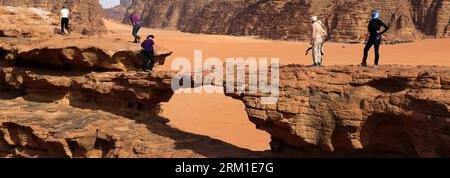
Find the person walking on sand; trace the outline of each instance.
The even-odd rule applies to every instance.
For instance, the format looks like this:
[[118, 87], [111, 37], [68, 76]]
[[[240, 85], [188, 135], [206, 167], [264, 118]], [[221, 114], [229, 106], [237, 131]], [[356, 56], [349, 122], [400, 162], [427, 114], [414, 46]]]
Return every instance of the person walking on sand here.
[[69, 9], [68, 9], [64, 6], [63, 5], [61, 12], [60, 10], [61, 16], [61, 34], [64, 35], [65, 33], [65, 29], [67, 30], [70, 35], [69, 22], [69, 13], [70, 13]]
[[134, 38], [134, 43], [139, 43], [141, 39], [141, 38], [138, 34], [139, 31], [141, 27], [141, 21], [140, 16], [136, 15], [135, 11], [134, 10], [130, 10], [130, 20], [132, 24], [133, 28], [132, 30], [132, 34], [135, 39]]
[[[367, 61], [368, 53], [372, 46], [376, 47], [375, 48], [375, 66], [379, 65], [379, 60], [380, 56], [379, 51], [380, 46], [382, 37], [382, 35], [388, 31], [390, 27], [384, 23], [380, 18], [379, 20], [379, 11], [375, 9], [372, 15], [372, 18], [368, 25], [368, 30], [370, 34], [369, 38], [364, 49], [364, 54], [361, 66], [367, 66]], [[384, 29], [381, 33], [380, 31], [381, 27], [385, 28]]]
[[143, 49], [142, 54], [144, 58], [143, 63], [142, 70], [146, 72], [152, 71], [155, 63], [154, 44], [154, 35], [149, 35], [144, 41], [141, 45], [141, 46]]
[[322, 25], [319, 21], [317, 16], [313, 16], [312, 18], [311, 16], [312, 28], [312, 35], [311, 42], [313, 53], [313, 67], [319, 67], [322, 65], [322, 61], [323, 55], [322, 56], [323, 48], [323, 41], [324, 43], [323, 37], [327, 35], [327, 34]]

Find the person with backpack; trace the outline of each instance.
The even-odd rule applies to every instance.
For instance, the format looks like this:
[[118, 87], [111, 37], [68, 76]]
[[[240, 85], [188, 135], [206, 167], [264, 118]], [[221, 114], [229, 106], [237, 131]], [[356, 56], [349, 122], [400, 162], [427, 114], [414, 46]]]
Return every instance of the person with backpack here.
[[146, 72], [152, 71], [155, 63], [154, 42], [154, 35], [149, 35], [144, 41], [141, 45], [141, 46], [143, 49], [142, 54], [144, 58], [143, 63], [142, 70]]
[[[365, 46], [364, 50], [364, 54], [361, 66], [367, 66], [367, 61], [368, 53], [372, 46], [376, 47], [375, 48], [375, 66], [379, 65], [379, 59], [380, 57], [379, 50], [381, 43], [382, 35], [387, 32], [390, 28], [389, 26], [384, 23], [380, 18], [379, 20], [379, 11], [375, 9], [372, 15], [372, 18], [368, 25], [368, 30], [370, 34], [369, 38]], [[381, 28], [382, 27], [385, 29], [381, 32], [380, 33]]]

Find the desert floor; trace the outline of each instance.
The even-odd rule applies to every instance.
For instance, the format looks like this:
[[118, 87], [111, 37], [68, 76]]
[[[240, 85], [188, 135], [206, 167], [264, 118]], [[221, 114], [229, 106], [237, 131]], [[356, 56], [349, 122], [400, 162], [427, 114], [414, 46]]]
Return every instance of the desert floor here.
[[[254, 125], [248, 119], [242, 103], [238, 101], [220, 94], [176, 94], [169, 103], [163, 104], [163, 116], [171, 120], [170, 125], [185, 131], [205, 135], [222, 140], [240, 147], [255, 150], [269, 150], [270, 135], [263, 131], [257, 130]], [[156, 37], [155, 41], [157, 45], [165, 47], [173, 51], [173, 55], [168, 58], [164, 68], [170, 69], [171, 63], [174, 59], [181, 57], [193, 60], [194, 50], [203, 50], [203, 59], [214, 57], [224, 60], [229, 57], [234, 58], [240, 57], [245, 58], [254, 57], [279, 58], [282, 64], [311, 64], [312, 56], [305, 56], [305, 50], [309, 47], [309, 43], [255, 39], [251, 37], [240, 37], [217, 35], [189, 34], [177, 31], [142, 28], [140, 34], [143, 38], [149, 34], [154, 34]], [[431, 65], [450, 66], [449, 51], [450, 39], [429, 39], [412, 43], [393, 45], [381, 45], [381, 64], [424, 65]], [[361, 61], [363, 44], [330, 43], [325, 43], [325, 65], [358, 65]], [[109, 31], [108, 37], [126, 39], [132, 41], [130, 26], [109, 21], [104, 21]], [[368, 60], [369, 64], [373, 64], [373, 51]]]

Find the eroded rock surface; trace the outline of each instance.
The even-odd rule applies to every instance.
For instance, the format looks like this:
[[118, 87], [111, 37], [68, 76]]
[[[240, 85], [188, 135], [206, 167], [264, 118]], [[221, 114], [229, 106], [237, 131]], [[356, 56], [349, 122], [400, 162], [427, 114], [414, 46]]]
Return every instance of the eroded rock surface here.
[[41, 157], [119, 157], [123, 158], [132, 157], [158, 158], [215, 157], [258, 157], [269, 156], [268, 153], [254, 152], [231, 145], [227, 143], [204, 136], [184, 132], [166, 125], [167, 119], [159, 117], [160, 110], [159, 103], [169, 101], [173, 93], [170, 85], [174, 72], [155, 71], [150, 73], [144, 72], [125, 72], [81, 73], [70, 71], [58, 71], [36, 68], [6, 67], [1, 65], [0, 83], [0, 157], [24, 157], [28, 158]]
[[[182, 157], [262, 157], [270, 154], [262, 152], [255, 152], [204, 136], [188, 133], [166, 125], [168, 120], [159, 116], [160, 110], [159, 103], [168, 102], [174, 93], [171, 88], [171, 81], [176, 72], [170, 71], [162, 71], [159, 67], [172, 52], [162, 47], [155, 47], [157, 64], [153, 72], [139, 72], [143, 61], [139, 45], [130, 43], [124, 40], [107, 37], [86, 36], [78, 34], [68, 36], [54, 35], [52, 29], [54, 24], [27, 8], [9, 7], [6, 9], [23, 10], [25, 16], [16, 16], [24, 21], [18, 33], [8, 33], [16, 26], [1, 26], [5, 33], [0, 38], [0, 157], [121, 157], [161, 157], [165, 158]], [[9, 24], [18, 11], [6, 11], [12, 19], [0, 14], [0, 24]]]
[[[51, 68], [56, 70], [99, 71], [137, 71], [142, 70], [143, 59], [142, 52], [137, 49], [133, 51], [119, 51], [115, 52], [110, 50], [93, 47], [82, 48], [74, 46], [67, 46], [69, 47], [55, 48], [43, 48], [33, 49], [29, 51], [18, 51], [14, 47], [9, 50], [1, 49], [5, 60], [13, 59], [16, 65], [25, 66], [38, 66], [44, 68]], [[156, 67], [164, 64], [166, 57], [173, 53], [163, 48], [157, 48], [155, 53]]]
[[269, 132], [272, 136], [272, 151], [292, 153], [296, 152], [300, 155], [366, 155], [381, 156], [385, 155], [411, 157], [450, 157], [450, 69], [438, 67], [384, 66], [377, 68], [369, 68], [354, 66], [337, 66], [321, 68], [311, 68], [295, 65], [281, 67], [281, 74], [280, 98], [276, 105], [261, 105], [261, 96], [267, 95], [262, 93], [254, 94], [229, 95], [240, 99], [244, 102], [250, 119], [258, 128]]
[[[105, 37], [92, 37], [79, 34], [72, 34], [69, 36], [56, 35], [53, 29], [57, 29], [59, 17], [51, 12], [35, 8], [30, 8], [8, 7], [0, 6], [0, 62], [9, 62], [5, 60], [13, 60], [12, 65], [17, 65], [31, 67], [50, 68], [58, 70], [113, 71], [136, 71], [141, 69], [143, 58], [140, 45], [130, 43], [124, 40]], [[156, 68], [164, 63], [166, 57], [173, 53], [163, 47], [155, 46], [156, 64]]]
[[141, 113], [141, 116], [125, 117], [96, 109], [82, 108], [61, 103], [64, 99], [53, 103], [30, 101], [21, 97], [13, 99], [2, 97], [0, 108], [0, 157], [17, 157], [34, 158], [38, 157], [77, 158], [89, 157], [94, 158], [113, 158], [117, 157], [124, 158], [136, 157], [149, 158], [190, 158], [213, 157], [259, 157], [263, 154], [239, 148], [215, 139], [204, 136], [187, 133], [167, 126], [164, 121], [154, 116], [144, 117], [146, 114], [131, 107], [128, 112]]
[[0, 6], [0, 37], [22, 37], [26, 38], [37, 37], [48, 37], [50, 33], [54, 33], [54, 28], [57, 28], [58, 24], [58, 17], [54, 14], [48, 11], [42, 9], [32, 8], [24, 8], [10, 7]]
[[9, 6], [29, 8], [36, 8], [43, 9], [56, 13], [59, 21], [59, 13], [63, 6], [65, 6], [71, 10], [70, 19], [71, 23], [70, 28], [75, 32], [82, 33], [85, 35], [100, 35], [106, 33], [106, 28], [103, 21], [103, 17], [104, 13], [102, 8], [98, 0], [68, 0], [64, 1], [46, 0], [0, 0], [0, 6]]

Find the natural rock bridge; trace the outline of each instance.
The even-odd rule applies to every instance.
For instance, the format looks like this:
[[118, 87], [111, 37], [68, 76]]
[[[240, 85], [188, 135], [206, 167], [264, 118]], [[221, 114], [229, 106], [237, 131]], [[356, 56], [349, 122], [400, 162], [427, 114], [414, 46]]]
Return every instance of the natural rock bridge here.
[[[391, 156], [414, 157], [450, 157], [450, 115], [449, 111], [450, 97], [450, 69], [441, 67], [384, 66], [380, 68], [367, 68], [355, 66], [334, 66], [322, 68], [313, 68], [297, 65], [282, 66], [280, 70], [281, 77], [280, 98], [276, 105], [262, 105], [260, 99], [265, 94], [229, 94], [229, 96], [243, 101], [250, 120], [260, 129], [272, 134], [272, 152], [254, 152], [236, 147], [208, 137], [186, 133], [163, 124], [168, 120], [158, 116], [160, 111], [159, 102], [169, 102], [174, 93], [170, 84], [176, 72], [159, 70], [149, 73], [136, 72], [140, 60], [137, 52], [129, 51], [111, 52], [98, 48], [81, 48], [71, 47], [48, 49], [34, 49], [29, 51], [7, 50], [5, 46], [1, 49], [0, 89], [1, 93], [0, 120], [0, 156], [5, 157], [252, 157], [293, 156], [301, 157], [318, 156]], [[171, 51], [158, 50], [158, 61], [162, 64]]]

